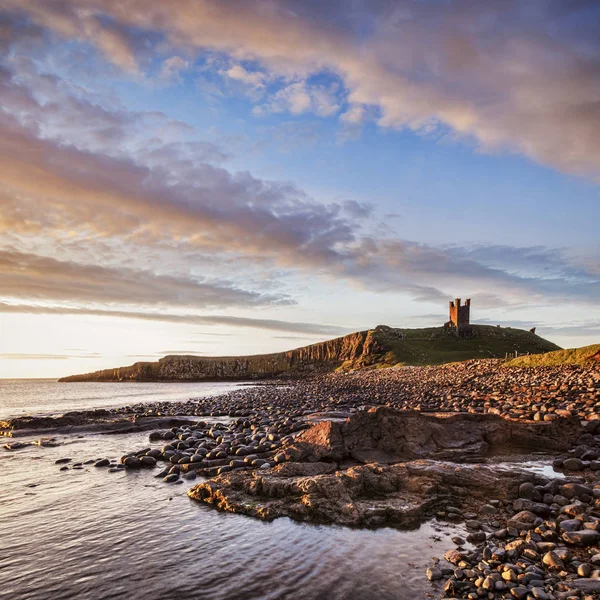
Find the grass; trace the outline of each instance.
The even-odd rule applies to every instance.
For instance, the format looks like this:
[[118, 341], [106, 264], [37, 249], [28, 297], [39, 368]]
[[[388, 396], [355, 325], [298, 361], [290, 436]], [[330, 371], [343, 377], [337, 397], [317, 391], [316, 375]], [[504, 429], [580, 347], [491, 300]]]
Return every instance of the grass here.
[[513, 352], [537, 354], [559, 349], [558, 346], [530, 332], [518, 329], [478, 325], [472, 325], [472, 337], [460, 338], [442, 327], [418, 329], [395, 329], [379, 325], [373, 332], [377, 340], [386, 351], [378, 357], [377, 363], [385, 365], [397, 364], [408, 365], [435, 365], [477, 358], [502, 358]]
[[581, 365], [595, 361], [600, 361], [600, 344], [596, 344], [577, 348], [560, 350], [533, 356], [525, 356], [516, 358], [506, 363], [506, 366], [524, 367], [547, 366], [554, 366], [564, 364], [568, 364]]

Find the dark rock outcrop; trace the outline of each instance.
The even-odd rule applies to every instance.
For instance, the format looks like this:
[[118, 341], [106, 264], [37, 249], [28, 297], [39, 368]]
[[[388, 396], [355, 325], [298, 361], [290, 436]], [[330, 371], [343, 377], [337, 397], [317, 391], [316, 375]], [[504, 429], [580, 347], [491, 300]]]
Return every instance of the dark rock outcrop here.
[[568, 449], [581, 434], [581, 427], [577, 419], [563, 419], [559, 422], [524, 422], [507, 420], [495, 415], [467, 414], [433, 415], [379, 407], [353, 415], [343, 423], [326, 421], [314, 425], [286, 443], [275, 460], [281, 464], [265, 472], [253, 471], [227, 473], [191, 488], [189, 496], [221, 509], [267, 519], [287, 516], [299, 520], [359, 526], [390, 524], [403, 527], [414, 527], [447, 497], [464, 504], [483, 501], [490, 497], [503, 498], [517, 494], [523, 481], [535, 479], [533, 475], [517, 471], [510, 472], [479, 465], [469, 465], [435, 461], [476, 460], [493, 453], [508, 454], [526, 449], [557, 451]]
[[131, 433], [164, 427], [172, 427], [190, 423], [189, 419], [167, 416], [163, 417], [125, 416], [114, 414], [102, 409], [96, 410], [75, 412], [54, 416], [26, 416], [0, 421], [0, 436], [11, 437], [34, 435], [40, 431], [59, 434], [92, 432], [107, 433]]
[[288, 444], [284, 451], [289, 460], [314, 462], [324, 460], [340, 461], [350, 459], [363, 463], [372, 462], [388, 463], [427, 458], [442, 460], [477, 460], [491, 454], [508, 454], [524, 450], [549, 451], [557, 452], [567, 450], [581, 434], [582, 430], [578, 418], [573, 418], [547, 422], [525, 422], [507, 419], [491, 414], [458, 413], [454, 414], [429, 414], [379, 407], [356, 414], [344, 422], [323, 421], [305, 431]]

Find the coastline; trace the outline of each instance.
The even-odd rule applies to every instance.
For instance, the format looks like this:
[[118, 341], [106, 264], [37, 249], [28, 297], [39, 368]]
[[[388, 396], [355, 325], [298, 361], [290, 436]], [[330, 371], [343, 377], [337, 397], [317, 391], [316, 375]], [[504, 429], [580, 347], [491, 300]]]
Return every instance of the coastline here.
[[[114, 409], [110, 414], [74, 413], [80, 427], [109, 426], [112, 418], [150, 432], [150, 447], [125, 453], [117, 460], [107, 457], [89, 462], [93, 469], [149, 476], [159, 464], [165, 465], [157, 476], [169, 485], [200, 480], [188, 495], [205, 505], [270, 521], [283, 516], [302, 522], [340, 524], [353, 527], [415, 528], [433, 520], [438, 523], [462, 523], [466, 528], [465, 544], [447, 550], [445, 562], [432, 566], [427, 576], [434, 581], [442, 581], [458, 597], [465, 597], [486, 580], [499, 595], [520, 587], [507, 584], [501, 570], [528, 550], [530, 564], [546, 573], [544, 594], [577, 585], [588, 590], [596, 586], [594, 576], [578, 582], [586, 547], [565, 541], [559, 531], [564, 506], [584, 506], [578, 514], [595, 520], [596, 476], [596, 462], [585, 455], [600, 443], [595, 434], [600, 418], [595, 409], [600, 397], [600, 372], [597, 365], [501, 369], [496, 361], [488, 360], [433, 367], [401, 367], [383, 370], [331, 374], [248, 387], [222, 395], [181, 402], [142, 404]], [[540, 465], [555, 465], [556, 479], [519, 466], [534, 460]], [[54, 435], [64, 423], [58, 418], [55, 423], [40, 422], [35, 434]], [[563, 576], [542, 561], [552, 551], [565, 569]], [[551, 521], [555, 524], [551, 542], [533, 531]], [[466, 564], [475, 575], [456, 579], [456, 564]], [[481, 558], [488, 548], [504, 548], [502, 558]], [[342, 431], [351, 432], [346, 451], [339, 451]], [[489, 575], [477, 576], [480, 560], [488, 561]], [[59, 464], [67, 472], [82, 463], [73, 459]], [[417, 422], [389, 425], [394, 420], [409, 417]], [[26, 421], [16, 420], [9, 424], [17, 433]], [[400, 454], [389, 453], [393, 439], [400, 446]], [[563, 493], [571, 494], [566, 505], [556, 505]], [[599, 542], [593, 533], [584, 535], [593, 543]], [[423, 433], [424, 423], [432, 423], [430, 432]], [[588, 531], [583, 520], [576, 531]], [[482, 437], [472, 437], [479, 426]], [[447, 427], [454, 423], [453, 439]], [[541, 438], [531, 431], [546, 431]], [[569, 559], [559, 550], [566, 546]], [[525, 536], [525, 544], [513, 545]]]

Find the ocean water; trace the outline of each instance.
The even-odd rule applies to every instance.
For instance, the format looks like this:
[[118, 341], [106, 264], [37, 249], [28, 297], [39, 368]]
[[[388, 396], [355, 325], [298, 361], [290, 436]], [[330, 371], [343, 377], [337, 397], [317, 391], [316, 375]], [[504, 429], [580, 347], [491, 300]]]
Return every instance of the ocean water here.
[[244, 382], [175, 382], [171, 383], [121, 382], [112, 382], [100, 383], [90, 382], [60, 383], [54, 379], [0, 379], [0, 419], [31, 414], [54, 414], [77, 410], [117, 407], [140, 403], [163, 401], [183, 401], [193, 398], [217, 395], [239, 388]]
[[[0, 448], [0, 598], [45, 600], [110, 598], [154, 600], [177, 599], [230, 600], [414, 600], [432, 592], [432, 585], [425, 579], [425, 569], [432, 564], [432, 558], [452, 547], [450, 536], [465, 533], [458, 527], [426, 523], [417, 530], [405, 532], [386, 528], [374, 531], [298, 524], [286, 518], [267, 523], [240, 515], [222, 513], [187, 498], [186, 492], [193, 482], [170, 486], [154, 478], [152, 470], [112, 473], [88, 465], [82, 470], [60, 471], [54, 460], [67, 456], [82, 461], [103, 457], [116, 458], [128, 450], [150, 446], [147, 432], [122, 435], [87, 434], [56, 437], [62, 445], [52, 448], [28, 447], [13, 452]], [[51, 382], [4, 383], [3, 392], [11, 391], [8, 403], [4, 397], [1, 411], [63, 411], [79, 406], [92, 408], [150, 400], [180, 399], [205, 394], [213, 384], [177, 384], [173, 387], [154, 384], [60, 384], [65, 390], [55, 390]]]

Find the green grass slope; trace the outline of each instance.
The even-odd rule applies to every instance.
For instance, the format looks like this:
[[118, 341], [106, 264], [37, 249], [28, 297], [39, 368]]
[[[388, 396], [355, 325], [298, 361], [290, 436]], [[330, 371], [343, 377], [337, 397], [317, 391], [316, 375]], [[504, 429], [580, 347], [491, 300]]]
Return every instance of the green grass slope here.
[[398, 364], [409, 365], [435, 365], [478, 358], [505, 358], [506, 354], [514, 352], [536, 354], [559, 350], [560, 347], [528, 331], [520, 329], [479, 325], [472, 325], [470, 337], [460, 337], [442, 327], [415, 329], [397, 329], [379, 325], [373, 332], [374, 337], [380, 347], [385, 348], [386, 352], [376, 361], [382, 366]]
[[600, 362], [600, 343], [579, 348], [560, 350], [536, 355], [519, 357], [507, 362], [505, 366], [525, 367], [548, 366], [554, 366], [564, 364], [568, 364], [581, 365], [596, 362]]

